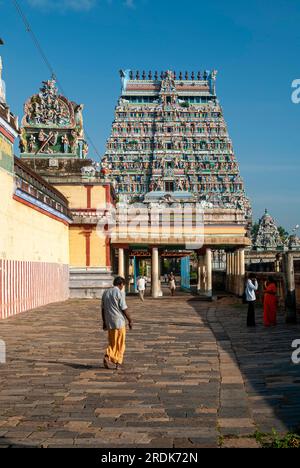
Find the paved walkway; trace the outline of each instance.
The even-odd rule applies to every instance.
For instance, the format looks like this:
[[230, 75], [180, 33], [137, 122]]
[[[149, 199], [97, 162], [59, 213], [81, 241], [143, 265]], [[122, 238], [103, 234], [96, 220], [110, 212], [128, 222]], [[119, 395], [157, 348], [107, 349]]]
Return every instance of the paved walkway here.
[[126, 367], [121, 371], [106, 371], [101, 364], [107, 336], [99, 327], [100, 311], [98, 301], [70, 301], [41, 308], [0, 323], [0, 339], [5, 340], [7, 347], [7, 365], [0, 365], [0, 446], [6, 446], [155, 447], [173, 448], [232, 446], [257, 447], [256, 442], [249, 437], [257, 429], [268, 431], [274, 427], [283, 432], [300, 422], [300, 366], [291, 365], [291, 343], [293, 338], [300, 338], [300, 327], [281, 324], [276, 330], [265, 330], [260, 324], [256, 330], [245, 329], [245, 309], [235, 300], [226, 299], [210, 304], [197, 301], [188, 296], [183, 295], [172, 299], [147, 300], [143, 305], [135, 298], [129, 298], [129, 303], [135, 322], [134, 330], [128, 334], [126, 360]]

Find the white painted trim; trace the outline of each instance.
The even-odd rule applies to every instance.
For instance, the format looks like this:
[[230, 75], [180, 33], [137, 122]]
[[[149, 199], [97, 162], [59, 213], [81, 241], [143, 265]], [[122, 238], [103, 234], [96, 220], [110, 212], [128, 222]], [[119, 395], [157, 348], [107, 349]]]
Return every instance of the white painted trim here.
[[0, 125], [1, 125], [10, 133], [16, 138], [18, 137], [18, 133], [11, 127], [7, 121], [5, 121], [1, 116], [0, 119]]

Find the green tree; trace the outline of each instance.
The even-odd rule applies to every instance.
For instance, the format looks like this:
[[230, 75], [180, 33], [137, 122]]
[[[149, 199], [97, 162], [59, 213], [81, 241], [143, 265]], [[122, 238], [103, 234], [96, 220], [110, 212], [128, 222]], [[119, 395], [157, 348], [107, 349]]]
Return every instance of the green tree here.
[[281, 238], [283, 242], [285, 242], [289, 236], [289, 234], [284, 227], [280, 226], [279, 228], [278, 226], [278, 230]]
[[256, 236], [257, 236], [259, 228], [259, 223], [257, 222], [253, 224], [251, 231], [251, 236], [254, 240]]

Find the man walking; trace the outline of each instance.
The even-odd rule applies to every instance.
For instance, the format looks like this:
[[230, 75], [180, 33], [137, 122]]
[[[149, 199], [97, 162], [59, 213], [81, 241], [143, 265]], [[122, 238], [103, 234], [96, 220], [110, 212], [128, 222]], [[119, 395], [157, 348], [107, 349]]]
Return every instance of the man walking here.
[[144, 298], [146, 286], [146, 278], [144, 276], [140, 276], [137, 282], [137, 287], [141, 301], [144, 302]]
[[255, 273], [251, 273], [248, 280], [247, 281], [245, 293], [246, 293], [246, 300], [248, 304], [248, 308], [247, 325], [249, 327], [256, 327], [255, 314], [256, 292], [258, 289], [258, 284]]
[[104, 359], [104, 367], [107, 369], [116, 368], [120, 368], [124, 359], [126, 335], [126, 318], [129, 324], [129, 328], [132, 329], [132, 320], [128, 312], [128, 308], [126, 302], [124, 287], [125, 287], [125, 279], [121, 277], [116, 277], [113, 284], [113, 287], [104, 292], [102, 299], [102, 311], [103, 329], [108, 331], [108, 345]]

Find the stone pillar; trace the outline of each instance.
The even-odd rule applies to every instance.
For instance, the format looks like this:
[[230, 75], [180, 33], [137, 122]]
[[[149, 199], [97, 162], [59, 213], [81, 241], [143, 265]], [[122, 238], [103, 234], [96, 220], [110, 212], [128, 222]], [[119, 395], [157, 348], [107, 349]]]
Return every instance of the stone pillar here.
[[239, 250], [236, 250], [235, 253], [235, 294], [238, 295], [239, 293], [239, 289], [240, 271], [239, 253]]
[[230, 272], [229, 279], [229, 292], [233, 293], [234, 291], [234, 253], [232, 252], [230, 252], [229, 257], [229, 268]]
[[206, 293], [208, 296], [212, 296], [212, 250], [209, 248], [206, 249], [205, 258], [206, 280]]
[[118, 275], [124, 278], [125, 276], [125, 261], [124, 250], [123, 248], [119, 248], [118, 255], [119, 253], [118, 260]]
[[238, 252], [238, 257], [239, 265], [238, 270], [239, 278], [238, 282], [239, 286], [238, 295], [241, 296], [243, 295], [245, 286], [245, 250], [244, 248], [240, 248]]
[[286, 323], [297, 323], [296, 300], [295, 274], [294, 269], [294, 257], [292, 251], [285, 254], [284, 262], [285, 270], [286, 296]]
[[198, 256], [197, 271], [197, 290], [198, 292], [201, 291], [201, 283], [202, 273], [201, 269], [202, 265], [202, 257], [200, 256]]
[[159, 296], [159, 255], [158, 248], [153, 246], [152, 251], [152, 297], [154, 298], [158, 298]]
[[201, 254], [201, 256], [198, 256], [197, 276], [197, 290], [199, 294], [205, 292], [205, 273], [204, 258]]
[[131, 291], [131, 286], [130, 269], [131, 269], [130, 258], [129, 251], [126, 255], [125, 253], [125, 273], [126, 285], [126, 289], [127, 293], [130, 293]]
[[158, 259], [158, 285], [159, 293], [159, 297], [162, 297], [163, 295], [161, 284], [161, 279], [162, 263], [161, 265], [162, 261], [161, 257], [160, 256]]
[[230, 278], [231, 272], [230, 267], [231, 269], [230, 260], [230, 254], [228, 251], [226, 254], [226, 291], [229, 292], [230, 292]]

